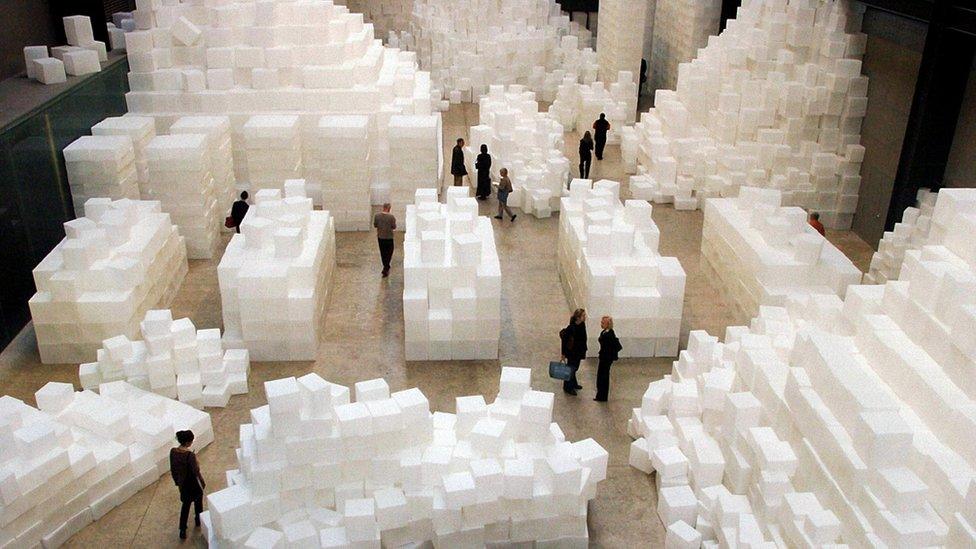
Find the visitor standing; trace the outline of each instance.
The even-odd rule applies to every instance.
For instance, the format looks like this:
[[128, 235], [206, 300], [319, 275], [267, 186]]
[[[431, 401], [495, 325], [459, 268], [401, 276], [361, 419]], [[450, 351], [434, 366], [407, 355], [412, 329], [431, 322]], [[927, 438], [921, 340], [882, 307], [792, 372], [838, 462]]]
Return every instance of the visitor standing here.
[[583, 136], [579, 144], [579, 152], [580, 162], [579, 164], [580, 178], [584, 179], [588, 179], [592, 160], [592, 152], [594, 148], [594, 142], [589, 131], [585, 131]]
[[463, 148], [465, 143], [464, 138], [458, 138], [452, 152], [451, 173], [454, 178], [454, 186], [461, 186], [463, 177], [469, 174], [466, 171]]
[[587, 317], [585, 309], [580, 308], [573, 312], [568, 326], [560, 331], [561, 347], [561, 355], [573, 372], [570, 379], [564, 381], [563, 388], [565, 392], [571, 395], [577, 395], [577, 391], [583, 387], [578, 384], [577, 374], [581, 361], [586, 358], [587, 344], [587, 338], [585, 322]]
[[507, 168], [501, 168], [497, 194], [498, 200], [498, 214], [495, 219], [503, 220], [503, 212], [510, 216], [510, 219], [513, 223], [517, 216], [511, 211], [507, 204], [508, 197], [513, 190], [513, 186], [508, 176], [508, 172]]
[[486, 144], [480, 145], [480, 153], [476, 159], [475, 167], [477, 171], [477, 179], [476, 198], [479, 200], [486, 200], [491, 192], [491, 182], [490, 171], [492, 159], [488, 152], [488, 148]]
[[593, 123], [595, 146], [595, 153], [597, 160], [602, 160], [605, 146], [607, 141], [607, 134], [611, 127], [610, 123], [606, 120], [605, 113], [601, 113], [599, 119]]
[[648, 65], [646, 59], [642, 59], [641, 62], [639, 77], [639, 95], [643, 94], [643, 89], [647, 81], [647, 75]]
[[809, 225], [813, 227], [818, 232], [823, 236], [825, 236], [825, 229], [824, 225], [820, 221], [820, 214], [817, 212], [812, 212], [809, 214], [808, 221]]
[[232, 204], [230, 215], [237, 233], [240, 233], [240, 226], [249, 208], [249, 204], [247, 202], [249, 195], [247, 191], [242, 191], [240, 194], [240, 198]]
[[599, 360], [597, 376], [597, 392], [594, 400], [600, 402], [606, 402], [608, 398], [611, 364], [618, 359], [622, 347], [613, 330], [613, 320], [611, 316], [604, 316], [601, 320], [601, 333], [599, 337], [600, 350], [599, 351]]
[[394, 232], [396, 229], [396, 217], [390, 213], [391, 207], [391, 203], [385, 203], [382, 208], [382, 212], [377, 212], [374, 216], [373, 225], [377, 232], [377, 239], [383, 267], [382, 272], [382, 277], [386, 278], [389, 274], [391, 264], [391, 260], [394, 252]]
[[200, 527], [200, 515], [202, 511], [203, 490], [205, 486], [205, 482], [202, 477], [196, 455], [190, 448], [194, 439], [194, 433], [189, 430], [177, 431], [176, 437], [180, 447], [171, 449], [170, 456], [171, 475], [180, 493], [181, 507], [179, 527], [179, 534], [181, 539], [186, 539], [187, 522], [190, 506], [193, 503], [195, 516], [195, 526]]

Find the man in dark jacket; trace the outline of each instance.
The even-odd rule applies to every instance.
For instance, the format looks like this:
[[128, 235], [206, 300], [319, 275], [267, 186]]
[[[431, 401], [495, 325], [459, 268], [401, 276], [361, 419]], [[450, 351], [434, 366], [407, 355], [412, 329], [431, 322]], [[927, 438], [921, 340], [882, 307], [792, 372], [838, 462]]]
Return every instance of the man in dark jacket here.
[[586, 320], [586, 310], [581, 308], [574, 312], [567, 327], [560, 331], [561, 345], [561, 353], [568, 366], [573, 370], [570, 379], [564, 381], [564, 391], [571, 395], [577, 395], [577, 390], [582, 389], [578, 382], [576, 375], [582, 361], [586, 356], [587, 347]]
[[602, 160], [605, 146], [607, 141], [607, 136], [608, 132], [611, 128], [610, 122], [606, 120], [605, 113], [601, 113], [599, 119], [593, 123], [595, 147], [595, 153], [597, 160]]
[[240, 226], [249, 208], [247, 201], [249, 195], [247, 191], [243, 191], [240, 195], [240, 199], [232, 204], [231, 216], [237, 233], [240, 233]]
[[468, 174], [465, 165], [463, 148], [465, 143], [462, 138], [458, 138], [455, 146], [452, 151], [451, 172], [454, 178], [454, 186], [462, 186], [462, 178]]

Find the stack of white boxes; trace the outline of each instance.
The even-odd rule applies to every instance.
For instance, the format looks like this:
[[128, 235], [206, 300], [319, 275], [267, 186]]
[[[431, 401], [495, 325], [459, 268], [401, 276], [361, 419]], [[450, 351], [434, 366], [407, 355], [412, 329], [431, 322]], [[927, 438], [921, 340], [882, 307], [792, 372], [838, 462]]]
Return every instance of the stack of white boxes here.
[[85, 203], [89, 198], [131, 199], [139, 200], [139, 185], [133, 141], [129, 137], [118, 135], [92, 135], [79, 138], [63, 149], [67, 174], [76, 217], [82, 217]]
[[917, 207], [910, 207], [905, 210], [901, 222], [895, 224], [893, 231], [885, 231], [878, 245], [878, 251], [872, 255], [869, 272], [864, 276], [864, 284], [883, 284], [889, 280], [897, 280], [903, 263], [906, 251], [919, 249], [928, 242], [932, 216], [938, 195], [926, 189], [920, 189], [917, 194]]
[[54, 84], [66, 82], [66, 74], [64, 64], [61, 60], [50, 56], [48, 46], [40, 45], [42, 46], [28, 46], [23, 48], [26, 72], [27, 77], [43, 84]]
[[145, 149], [148, 179], [142, 194], [144, 199], [159, 201], [163, 211], [169, 214], [186, 240], [187, 254], [190, 259], [210, 259], [217, 253], [221, 223], [218, 214], [217, 195], [214, 181], [209, 143], [209, 137], [205, 134], [177, 134], [173, 135], [158, 135], [151, 140]]
[[472, 164], [468, 168], [473, 184], [476, 180], [473, 162], [480, 150], [481, 144], [486, 144], [492, 157], [491, 175], [497, 181], [500, 168], [507, 168], [514, 190], [508, 199], [509, 204], [537, 217], [549, 217], [552, 211], [559, 211], [559, 201], [569, 179], [569, 161], [563, 153], [563, 127], [544, 112], [539, 112], [536, 94], [519, 85], [508, 86], [492, 85], [488, 94], [479, 101], [479, 125], [470, 128], [470, 140], [467, 158]]
[[622, 71], [617, 74], [617, 81], [610, 84], [609, 90], [601, 80], [588, 85], [567, 82], [560, 86], [555, 100], [549, 108], [549, 115], [563, 126], [566, 131], [576, 130], [581, 136], [586, 131], [592, 131], [592, 126], [602, 112], [611, 124], [611, 130], [608, 135], [608, 144], [616, 144], [620, 142], [620, 133], [622, 129], [635, 123], [637, 110], [637, 99], [638, 86], [632, 72]]
[[747, 528], [751, 540], [757, 533], [780, 546], [820, 545], [838, 541], [853, 546], [921, 547], [926, 546], [971, 547], [976, 541], [976, 450], [970, 442], [976, 429], [976, 387], [971, 372], [976, 363], [974, 296], [976, 291], [976, 247], [969, 235], [976, 222], [976, 190], [947, 188], [938, 193], [928, 245], [907, 252], [899, 279], [880, 285], [851, 286], [844, 301], [835, 295], [794, 294], [783, 307], [764, 307], [748, 326], [727, 328], [724, 344], [702, 332], [693, 332], [671, 375], [650, 385], [627, 430], [635, 437], [629, 460], [638, 469], [675, 479], [682, 470], [687, 480], [662, 490], [658, 508], [666, 525], [686, 539], [695, 537], [679, 520], [693, 526], [704, 540], [725, 541]]
[[686, 278], [683, 268], [675, 258], [660, 256], [658, 252], [660, 233], [651, 216], [651, 206], [643, 201], [629, 200], [622, 204], [619, 199], [619, 183], [605, 180], [594, 182], [576, 179], [572, 182], [569, 196], [562, 199], [558, 251], [558, 267], [565, 294], [571, 309], [586, 308], [588, 315], [589, 353], [595, 356], [599, 349], [597, 339], [602, 315], [613, 316], [615, 329], [623, 348], [620, 354], [624, 357], [673, 356], [677, 355]]
[[501, 274], [491, 221], [488, 217], [478, 216], [478, 204], [465, 187], [451, 187], [447, 189], [446, 204], [440, 204], [434, 189], [417, 190], [415, 204], [407, 207], [404, 243], [404, 285], [403, 302], [406, 360], [455, 360], [496, 359], [501, 328], [500, 317]]
[[315, 127], [310, 129], [303, 142], [307, 190], [314, 203], [329, 211], [334, 218], [337, 231], [361, 231], [371, 229], [370, 182], [369, 117], [365, 115], [332, 115], [321, 117]]
[[570, 20], [553, 0], [419, 0], [415, 0], [410, 40], [400, 40], [415, 47], [423, 69], [429, 70], [434, 84], [452, 103], [476, 101], [487, 92], [490, 85], [521, 84], [540, 94], [543, 100], [551, 101], [558, 87], [567, 76], [577, 82], [590, 83], [597, 79], [596, 53], [589, 47], [591, 40], [589, 32]]
[[643, 52], [644, 36], [647, 10], [652, 9], [647, 0], [640, 1], [626, 0], [603, 0], [600, 4], [597, 33], [597, 56], [599, 68], [598, 75], [600, 80], [607, 82], [622, 71], [639, 74]]
[[103, 339], [122, 334], [132, 337], [138, 333], [139, 323], [148, 309], [168, 306], [178, 290], [187, 271], [185, 243], [167, 214], [162, 213], [158, 202], [100, 199], [89, 199], [85, 206], [85, 216], [64, 223], [66, 237], [32, 271], [37, 292], [29, 303], [42, 363], [78, 363], [93, 360]]
[[405, 30], [409, 27], [410, 19], [414, 4], [414, 0], [336, 0], [336, 4], [347, 6], [351, 12], [363, 14], [366, 21], [374, 26], [375, 34], [380, 37], [385, 37], [392, 33], [397, 33]]
[[154, 120], [152, 118], [127, 115], [126, 116], [106, 118], [92, 127], [91, 131], [93, 136], [126, 136], [131, 140], [135, 156], [135, 161], [140, 191], [148, 188], [148, 174], [145, 150], [149, 143], [156, 135]]
[[247, 348], [251, 359], [262, 361], [285, 360], [311, 360], [315, 358], [335, 266], [335, 229], [333, 220], [328, 211], [313, 211], [311, 199], [306, 197], [304, 183], [299, 180], [286, 183], [284, 196], [280, 190], [264, 189], [256, 193], [255, 200], [241, 226], [241, 234], [235, 234], [227, 247], [218, 267], [224, 326], [224, 346], [228, 348]]
[[400, 220], [405, 219], [406, 207], [414, 202], [416, 191], [422, 188], [439, 188], [444, 160], [441, 144], [442, 122], [440, 116], [406, 116], [396, 115], [391, 118], [389, 125], [390, 159], [391, 166], [396, 166], [395, 176], [390, 179], [387, 193], [374, 202], [382, 203], [387, 202], [391, 203], [393, 214]]
[[237, 155], [238, 177], [253, 192], [268, 188], [274, 189], [280, 187], [282, 181], [301, 178], [303, 157], [302, 140], [302, 129], [299, 115], [257, 115], [249, 118], [240, 131], [241, 154]]
[[701, 247], [702, 265], [743, 321], [756, 315], [762, 305], [783, 306], [788, 295], [800, 292], [844, 296], [848, 286], [861, 283], [862, 273], [848, 258], [807, 223], [807, 213], [800, 208], [780, 206], [781, 198], [779, 191], [743, 186], [737, 198], [710, 199], [706, 201]]
[[229, 215], [232, 204], [238, 197], [233, 155], [230, 120], [228, 116], [188, 116], [177, 119], [169, 129], [169, 133], [173, 135], [192, 134], [206, 135], [207, 155], [210, 161], [210, 170], [214, 184], [214, 192], [217, 202], [218, 220], [221, 214]]
[[80, 385], [86, 389], [97, 390], [102, 383], [123, 380], [135, 386], [196, 407], [225, 407], [231, 395], [247, 393], [247, 377], [250, 365], [248, 351], [244, 349], [223, 349], [219, 329], [197, 330], [189, 318], [184, 318], [174, 321], [170, 310], [149, 310], [139, 327], [143, 340], [131, 340], [123, 334], [106, 340], [97, 353], [97, 362], [84, 363], [79, 366]]
[[693, 62], [681, 65], [676, 91], [657, 90], [654, 109], [643, 115], [637, 126], [637, 146], [628, 146], [626, 165], [639, 164], [640, 197], [658, 202], [675, 202], [676, 208], [689, 209], [701, 208], [704, 197], [735, 196], [743, 184], [783, 190], [785, 204], [818, 211], [825, 226], [838, 229], [850, 228], [856, 206], [864, 149], [859, 143], [861, 122], [866, 112], [868, 79], [860, 71], [867, 36], [858, 32], [863, 5], [823, 0], [802, 3], [776, 4], [754, 0], [745, 2], [720, 36], [714, 37]]
[[50, 53], [47, 46], [28, 46], [23, 49], [27, 76], [44, 84], [64, 83], [67, 75], [78, 76], [100, 72], [101, 62], [108, 61], [106, 43], [94, 40], [90, 18], [86, 16], [69, 16], [62, 18], [68, 45], [51, 48]]
[[133, 31], [136, 27], [134, 18], [132, 12], [116, 12], [112, 14], [112, 20], [106, 23], [109, 37], [109, 49], [112, 51], [125, 52], [125, 33]]
[[697, 55], [699, 49], [705, 47], [710, 37], [718, 33], [722, 6], [721, 0], [655, 0], [655, 7], [651, 53], [648, 60], [648, 83], [652, 89], [674, 89], [677, 82], [680, 64], [692, 61]]
[[416, 388], [393, 392], [383, 378], [356, 383], [354, 403], [349, 388], [331, 383], [314, 374], [265, 382], [268, 405], [251, 410], [251, 422], [240, 426], [239, 468], [228, 472], [228, 488], [208, 494], [208, 511], [201, 517], [210, 547], [393, 547], [423, 545], [438, 547], [533, 546], [579, 548], [588, 546], [587, 502], [595, 497], [598, 485], [606, 476], [608, 453], [592, 439], [570, 443], [552, 420], [554, 394], [530, 389], [530, 369], [502, 368], [499, 396], [489, 405], [481, 394], [456, 398], [456, 413], [430, 412], [428, 398]]
[[145, 392], [123, 382], [102, 385], [102, 395], [87, 391], [76, 394], [71, 384], [51, 382], [34, 394], [39, 410], [9, 396], [0, 396], [0, 439], [4, 440], [0, 460], [0, 475], [4, 487], [0, 538], [9, 547], [59, 547], [77, 532], [156, 480], [169, 470], [168, 451], [173, 446], [177, 430], [192, 429], [196, 435], [194, 449], [203, 448], [214, 439], [209, 415], [178, 402]]

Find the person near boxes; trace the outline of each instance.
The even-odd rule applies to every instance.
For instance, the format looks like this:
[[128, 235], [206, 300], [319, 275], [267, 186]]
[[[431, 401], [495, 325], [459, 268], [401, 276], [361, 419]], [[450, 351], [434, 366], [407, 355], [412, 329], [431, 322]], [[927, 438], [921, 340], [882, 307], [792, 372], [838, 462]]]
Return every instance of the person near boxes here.
[[593, 139], [589, 131], [585, 131], [583, 136], [579, 144], [579, 152], [580, 160], [579, 167], [581, 179], [588, 179], [592, 160], [592, 152], [594, 148], [594, 144]]
[[581, 361], [585, 358], [587, 349], [587, 336], [585, 323], [587, 316], [585, 309], [579, 307], [572, 315], [567, 327], [560, 331], [561, 347], [561, 354], [563, 359], [572, 370], [572, 376], [563, 383], [564, 392], [575, 396], [582, 386], [578, 384], [576, 373], [580, 366]]
[[510, 215], [510, 219], [513, 223], [517, 216], [510, 209], [507, 204], [508, 197], [513, 190], [513, 186], [508, 174], [507, 168], [500, 168], [500, 178], [498, 186], [498, 215], [495, 216], [495, 219], [503, 220], [503, 213]]
[[479, 200], [486, 200], [491, 191], [491, 182], [490, 171], [492, 159], [488, 152], [488, 148], [486, 144], [480, 145], [480, 153], [476, 159], [475, 167], [477, 171], [477, 179], [476, 198]]
[[600, 402], [606, 402], [608, 399], [610, 376], [610, 370], [612, 363], [618, 359], [622, 347], [619, 340], [616, 336], [613, 329], [613, 320], [611, 316], [603, 316], [601, 320], [601, 333], [599, 337], [600, 350], [599, 351], [599, 360], [597, 376], [597, 392], [594, 400]]
[[390, 213], [391, 209], [391, 203], [385, 203], [381, 212], [376, 213], [373, 221], [373, 225], [377, 230], [377, 236], [379, 249], [383, 266], [382, 275], [384, 278], [388, 277], [390, 269], [391, 261], [394, 251], [394, 230], [396, 230], [396, 217]]
[[464, 138], [458, 138], [455, 146], [452, 152], [451, 173], [454, 178], [454, 186], [461, 186], [463, 177], [469, 174], [466, 171], [463, 148], [465, 143]]
[[186, 539], [187, 523], [191, 502], [194, 506], [195, 518], [195, 526], [200, 527], [200, 516], [202, 509], [203, 491], [206, 484], [200, 472], [199, 464], [196, 455], [190, 448], [194, 439], [194, 433], [189, 430], [177, 431], [176, 437], [180, 447], [170, 449], [170, 465], [172, 477], [180, 493], [181, 507], [179, 527], [179, 534], [181, 539]]
[[811, 212], [808, 217], [808, 221], [809, 225], [819, 232], [823, 236], [825, 236], [825, 229], [824, 225], [820, 221], [820, 214], [817, 212]]
[[247, 191], [242, 191], [239, 200], [233, 203], [230, 215], [233, 221], [235, 229], [238, 234], [240, 233], [240, 226], [249, 208], [249, 204], [247, 202], [249, 195]]
[[611, 124], [606, 119], [605, 113], [601, 113], [599, 119], [594, 122], [593, 126], [595, 142], [595, 153], [597, 160], [602, 160], [605, 146], [607, 141], [607, 136], [608, 132], [611, 128]]

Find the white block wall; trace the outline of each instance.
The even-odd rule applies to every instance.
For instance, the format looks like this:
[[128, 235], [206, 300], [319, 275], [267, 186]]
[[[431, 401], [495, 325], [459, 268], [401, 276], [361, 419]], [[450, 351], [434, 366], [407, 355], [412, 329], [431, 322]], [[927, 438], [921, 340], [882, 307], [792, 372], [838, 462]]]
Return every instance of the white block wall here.
[[367, 230], [371, 229], [370, 182], [369, 117], [364, 115], [334, 115], [321, 117], [315, 127], [310, 129], [303, 142], [307, 190], [314, 203], [329, 211], [335, 220], [336, 230], [342, 231], [357, 230]]
[[280, 190], [266, 189], [259, 191], [241, 226], [241, 234], [234, 235], [227, 247], [218, 267], [224, 326], [224, 345], [228, 348], [247, 348], [252, 360], [267, 361], [311, 360], [315, 357], [335, 266], [335, 229], [333, 220], [328, 211], [312, 211], [312, 200], [306, 197], [303, 182], [286, 183], [284, 196]]
[[183, 134], [201, 134], [207, 136], [207, 150], [211, 165], [210, 170], [214, 180], [214, 193], [216, 197], [218, 214], [229, 215], [232, 204], [239, 196], [234, 166], [230, 121], [229, 117], [223, 116], [186, 116], [177, 119], [169, 129], [169, 133], [174, 135]]
[[404, 288], [403, 299], [406, 360], [455, 360], [496, 359], [501, 328], [500, 317], [501, 274], [491, 221], [488, 217], [478, 215], [478, 204], [465, 187], [448, 187], [445, 205], [438, 203], [436, 191], [432, 189], [417, 190], [415, 205], [407, 206], [404, 245]]
[[649, 8], [648, 0], [603, 0], [599, 6], [599, 15], [597, 33], [597, 58], [599, 67], [598, 74], [599, 79], [606, 82], [611, 80], [621, 71], [627, 71], [639, 75], [643, 50], [646, 15]]
[[620, 132], [627, 126], [631, 126], [636, 122], [638, 84], [634, 72], [621, 71], [616, 76], [616, 81], [606, 85], [601, 80], [588, 85], [567, 82], [560, 86], [555, 100], [549, 107], [549, 115], [562, 125], [566, 131], [576, 131], [581, 137], [584, 131], [592, 131], [592, 126], [602, 112], [611, 124], [611, 129], [608, 135], [608, 143], [617, 145], [620, 141]]
[[718, 0], [656, 0], [655, 7], [651, 53], [648, 59], [648, 84], [652, 89], [674, 89], [677, 82], [680, 64], [689, 62], [696, 58], [699, 49], [706, 46], [710, 36], [718, 34], [720, 21], [722, 1]]
[[[374, 202], [381, 204], [385, 202], [391, 203], [392, 211], [399, 221], [405, 219], [406, 207], [414, 202], [416, 191], [422, 188], [439, 189], [444, 161], [441, 144], [443, 132], [441, 116], [410, 116], [396, 115], [390, 118], [389, 130], [390, 152], [390, 165], [396, 167], [395, 176], [389, 178], [387, 189], [374, 197]], [[406, 227], [401, 223], [398, 227]]]
[[95, 135], [81, 137], [65, 147], [63, 151], [69, 184], [76, 217], [83, 216], [85, 202], [90, 198], [103, 197], [117, 200], [124, 198], [137, 200], [139, 196], [139, 185], [133, 141], [128, 136], [114, 135], [110, 136]]
[[660, 232], [652, 218], [650, 205], [643, 201], [629, 200], [623, 205], [619, 199], [619, 183], [605, 180], [595, 182], [577, 179], [572, 182], [569, 196], [562, 199], [558, 249], [558, 270], [570, 310], [587, 309], [588, 354], [595, 357], [599, 351], [598, 339], [602, 315], [613, 316], [615, 332], [621, 341], [623, 357], [676, 356], [678, 348], [686, 275], [677, 259], [658, 255]]
[[156, 136], [155, 124], [153, 118], [127, 115], [126, 116], [106, 118], [92, 127], [91, 131], [93, 136], [127, 136], [132, 140], [138, 177], [139, 191], [141, 192], [147, 188], [148, 178], [145, 150], [151, 139]]
[[140, 321], [149, 309], [168, 306], [175, 295], [187, 271], [186, 246], [168, 214], [161, 213], [159, 202], [101, 199], [89, 199], [85, 206], [85, 216], [65, 223], [66, 237], [32, 271], [37, 292], [29, 302], [42, 363], [78, 363], [94, 360], [103, 339], [121, 334], [136, 337]]
[[917, 195], [917, 207], [910, 207], [905, 210], [901, 222], [895, 224], [893, 231], [885, 231], [878, 245], [878, 251], [872, 255], [869, 272], [863, 277], [866, 284], [883, 284], [889, 280], [897, 280], [907, 251], [919, 249], [928, 242], [928, 238], [931, 227], [932, 217], [938, 195], [926, 189], [920, 189]]
[[[489, 405], [481, 394], [456, 398], [455, 413], [431, 412], [427, 397], [416, 388], [393, 392], [383, 378], [356, 383], [354, 402], [349, 388], [328, 382], [314, 374], [265, 382], [268, 405], [251, 410], [251, 422], [240, 426], [239, 468], [228, 472], [228, 488], [208, 494], [208, 510], [202, 517], [211, 547], [265, 547], [284, 540], [326, 547], [431, 544], [436, 547], [482, 547], [488, 544], [537, 543], [544, 546], [581, 547], [588, 545], [587, 502], [595, 497], [598, 485], [606, 476], [608, 453], [592, 439], [570, 443], [552, 420], [553, 394], [531, 390], [529, 369], [502, 368], [499, 396]], [[294, 451], [278, 452], [288, 439]], [[268, 505], [268, 501], [293, 504]]]

